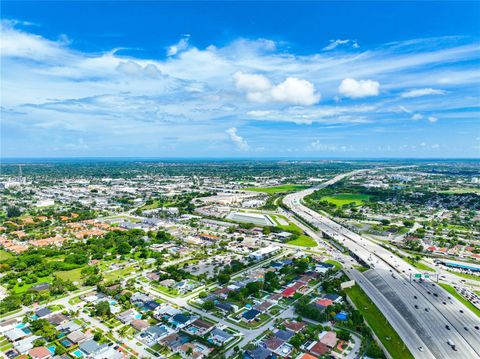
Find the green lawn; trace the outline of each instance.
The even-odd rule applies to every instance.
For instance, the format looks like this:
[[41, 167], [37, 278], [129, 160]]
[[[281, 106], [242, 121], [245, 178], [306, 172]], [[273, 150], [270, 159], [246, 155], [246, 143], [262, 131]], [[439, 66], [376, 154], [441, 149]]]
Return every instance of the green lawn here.
[[475, 193], [480, 194], [480, 188], [472, 188], [466, 187], [468, 188], [450, 188], [449, 190], [439, 191], [440, 193], [451, 194], [458, 194]]
[[475, 314], [479, 317], [480, 317], [480, 310], [477, 308], [471, 303], [457, 292], [453, 287], [447, 284], [439, 282], [438, 284], [441, 286], [453, 296], [461, 302]]
[[81, 272], [82, 268], [72, 269], [74, 270], [64, 271], [58, 271], [53, 273], [55, 276], [63, 280], [70, 280], [73, 282], [80, 282], [81, 278]]
[[297, 239], [293, 240], [287, 242], [287, 244], [305, 247], [316, 247], [317, 245], [316, 241], [309, 237], [305, 235], [300, 235]]
[[345, 290], [345, 291], [357, 308], [362, 314], [370, 326], [392, 357], [392, 358], [397, 359], [414, 358], [399, 336], [383, 315], [375, 305], [359, 286], [357, 285], [352, 287]]
[[10, 253], [4, 250], [0, 250], [0, 261], [6, 260], [11, 258], [12, 257], [14, 256]]
[[52, 277], [45, 277], [41, 278], [38, 278], [38, 281], [34, 283], [29, 284], [19, 285], [19, 283], [16, 284], [11, 291], [15, 294], [19, 294], [23, 293], [27, 291], [33, 286], [40, 283], [46, 282], [50, 283], [52, 282], [54, 278]]
[[309, 187], [309, 186], [302, 185], [288, 184], [283, 184], [285, 185], [281, 185], [269, 187], [255, 187], [245, 188], [245, 190], [253, 191], [258, 192], [262, 192], [270, 194], [282, 193], [284, 192], [297, 191], [305, 189]]
[[109, 272], [106, 272], [102, 275], [104, 275], [104, 279], [106, 282], [113, 281], [118, 279], [122, 279], [127, 276], [132, 272], [134, 271], [134, 267], [128, 266], [127, 267]]
[[478, 281], [480, 281], [480, 277], [472, 274], [457, 272], [448, 270], [450, 271], [447, 271], [457, 276], [473, 280]]
[[341, 269], [343, 268], [342, 264], [334, 260], [330, 259], [326, 260], [325, 259], [325, 263], [331, 264], [335, 266], [337, 269]]
[[356, 205], [362, 205], [364, 201], [368, 201], [370, 196], [369, 195], [352, 193], [338, 193], [340, 194], [336, 194], [329, 196], [325, 196], [320, 199], [331, 203], [337, 205], [335, 206], [340, 206], [348, 204], [353, 203]]
[[413, 261], [403, 258], [407, 262], [417, 268], [421, 270], [426, 271], [435, 272], [435, 270], [427, 265], [421, 262], [417, 261]]

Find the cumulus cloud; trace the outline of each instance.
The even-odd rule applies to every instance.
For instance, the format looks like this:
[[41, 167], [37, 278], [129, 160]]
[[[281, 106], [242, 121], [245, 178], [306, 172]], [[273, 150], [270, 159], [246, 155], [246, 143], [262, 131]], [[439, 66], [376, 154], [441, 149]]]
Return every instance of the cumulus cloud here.
[[341, 83], [338, 89], [341, 94], [347, 97], [354, 98], [359, 98], [373, 96], [377, 96], [379, 93], [379, 89], [380, 85], [379, 82], [370, 80], [357, 80], [350, 78], [345, 78]]
[[412, 115], [411, 119], [416, 121], [421, 120], [423, 119], [423, 115], [419, 114], [420, 113], [416, 113]]
[[178, 53], [183, 51], [187, 49], [189, 45], [189, 41], [190, 35], [186, 34], [175, 44], [168, 47], [167, 50], [167, 56], [173, 56], [178, 54]]
[[[463, 119], [474, 115], [466, 110], [477, 106], [476, 90], [480, 72], [476, 67], [463, 65], [478, 60], [478, 45], [467, 39], [451, 41], [443, 38], [435, 47], [429, 46], [429, 40], [419, 40], [415, 43], [385, 44], [361, 53], [346, 50], [350, 44], [340, 44], [346, 51], [296, 54], [282, 44], [262, 39], [238, 39], [226, 44], [213, 44], [204, 48], [193, 47], [186, 36], [173, 45], [167, 58], [124, 56], [119, 51], [89, 52], [74, 46], [81, 42], [74, 38], [70, 44], [64, 37], [49, 33], [49, 37], [41, 36], [44, 27], [18, 28], [14, 22], [2, 24], [2, 40], [0, 44], [2, 67], [9, 70], [2, 73], [2, 122], [9, 131], [3, 131], [1, 140], [10, 151], [8, 155], [37, 155], [37, 149], [44, 149], [43, 155], [51, 155], [52, 138], [58, 139], [58, 146], [70, 142], [71, 131], [82, 132], [91, 149], [102, 147], [119, 155], [125, 154], [119, 144], [130, 150], [151, 154], [147, 147], [167, 135], [176, 137], [185, 151], [195, 145], [206, 154], [210, 145], [227, 146], [225, 129], [233, 125], [218, 126], [223, 121], [243, 121], [249, 123], [264, 121], [314, 125], [342, 135], [367, 123], [389, 126], [418, 114], [423, 114], [422, 120], [428, 123], [428, 117], [453, 118]], [[328, 101], [320, 106], [306, 106], [320, 101], [320, 94], [329, 100], [342, 95], [336, 91], [347, 73], [350, 79], [375, 79], [388, 89], [381, 101], [372, 101], [364, 108]], [[252, 136], [266, 136], [262, 138], [249, 138], [251, 152], [253, 141], [275, 151], [286, 141], [294, 138], [293, 132], [307, 135], [303, 143], [310, 144], [312, 129], [284, 124], [274, 134], [268, 126], [260, 126]], [[408, 89], [437, 88], [442, 78], [449, 78], [447, 90], [453, 94], [451, 101], [409, 102], [400, 95]], [[349, 95], [357, 95], [365, 86], [356, 85], [357, 91], [349, 91]], [[37, 129], [35, 137], [31, 136], [30, 128]], [[103, 139], [97, 142], [92, 137]]]
[[348, 45], [356, 49], [360, 47], [357, 42], [358, 41], [346, 39], [345, 40], [339, 39], [336, 40], [330, 40], [329, 44], [322, 49], [325, 51], [329, 51], [334, 49], [340, 46]]
[[237, 88], [246, 92], [246, 96], [249, 101], [262, 103], [269, 102], [276, 102], [288, 104], [308, 106], [316, 104], [320, 101], [321, 95], [315, 89], [314, 85], [309, 81], [293, 77], [289, 77], [284, 81], [277, 85], [273, 85], [268, 78], [262, 75], [238, 72], [233, 75], [234, 82]]
[[262, 75], [256, 74], [251, 74], [238, 72], [233, 75], [234, 82], [237, 88], [241, 90], [248, 92], [262, 92], [270, 90], [273, 87], [269, 79]]
[[424, 96], [429, 95], [444, 95], [448, 92], [447, 91], [439, 89], [427, 88], [424, 88], [420, 89], [415, 89], [404, 92], [401, 95], [401, 97], [406, 98], [411, 98]]
[[434, 116], [429, 116], [428, 119], [429, 122], [434, 123], [438, 121], [438, 118]]
[[139, 76], [144, 76], [148, 77], [157, 78], [162, 74], [154, 64], [149, 64], [142, 66], [136, 62], [130, 60], [128, 61], [123, 61], [118, 64], [116, 70], [125, 75], [134, 77]]
[[249, 149], [249, 145], [247, 141], [241, 136], [237, 134], [237, 129], [234, 127], [227, 129], [226, 132], [228, 135], [230, 139], [239, 150], [244, 151], [248, 151]]

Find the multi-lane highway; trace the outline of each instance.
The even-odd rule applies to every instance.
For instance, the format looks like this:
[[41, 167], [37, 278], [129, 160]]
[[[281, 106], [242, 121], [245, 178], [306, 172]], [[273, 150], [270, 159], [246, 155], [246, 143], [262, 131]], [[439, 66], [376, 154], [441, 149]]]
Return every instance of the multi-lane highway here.
[[[369, 265], [371, 269], [363, 273], [347, 267], [347, 275], [356, 280], [363, 289], [381, 310], [415, 357], [424, 358], [480, 358], [480, 321], [471, 311], [436, 284], [430, 281], [409, 280], [418, 270], [376, 243], [368, 240], [342, 226], [330, 219], [302, 205], [302, 199], [315, 190], [332, 184], [356, 172], [338, 176], [316, 187], [286, 196], [283, 201], [290, 210], [310, 224], [346, 247], [350, 252]], [[344, 258], [344, 254], [337, 252], [339, 259]]]

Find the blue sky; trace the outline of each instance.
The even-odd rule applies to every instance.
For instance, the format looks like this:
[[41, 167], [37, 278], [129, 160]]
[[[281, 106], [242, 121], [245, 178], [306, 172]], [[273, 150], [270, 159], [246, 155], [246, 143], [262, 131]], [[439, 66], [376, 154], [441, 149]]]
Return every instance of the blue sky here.
[[478, 2], [277, 2], [176, 3], [160, 2], [2, 2], [1, 80], [1, 157], [87, 157], [93, 156], [212, 157], [300, 157], [315, 158], [340, 157], [480, 157], [480, 25], [480, 6]]

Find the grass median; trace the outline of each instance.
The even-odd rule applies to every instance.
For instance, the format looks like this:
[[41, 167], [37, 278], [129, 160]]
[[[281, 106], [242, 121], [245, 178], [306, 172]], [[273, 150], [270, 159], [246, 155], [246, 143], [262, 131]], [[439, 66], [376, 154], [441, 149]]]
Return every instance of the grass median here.
[[402, 340], [390, 324], [385, 317], [371, 300], [359, 286], [357, 285], [347, 289], [345, 291], [357, 308], [362, 314], [369, 325], [391, 356], [395, 359], [414, 358]]
[[480, 317], [480, 310], [477, 308], [470, 302], [465, 298], [458, 293], [453, 287], [447, 284], [439, 282], [438, 284], [441, 286], [448, 292], [457, 299], [479, 317]]

